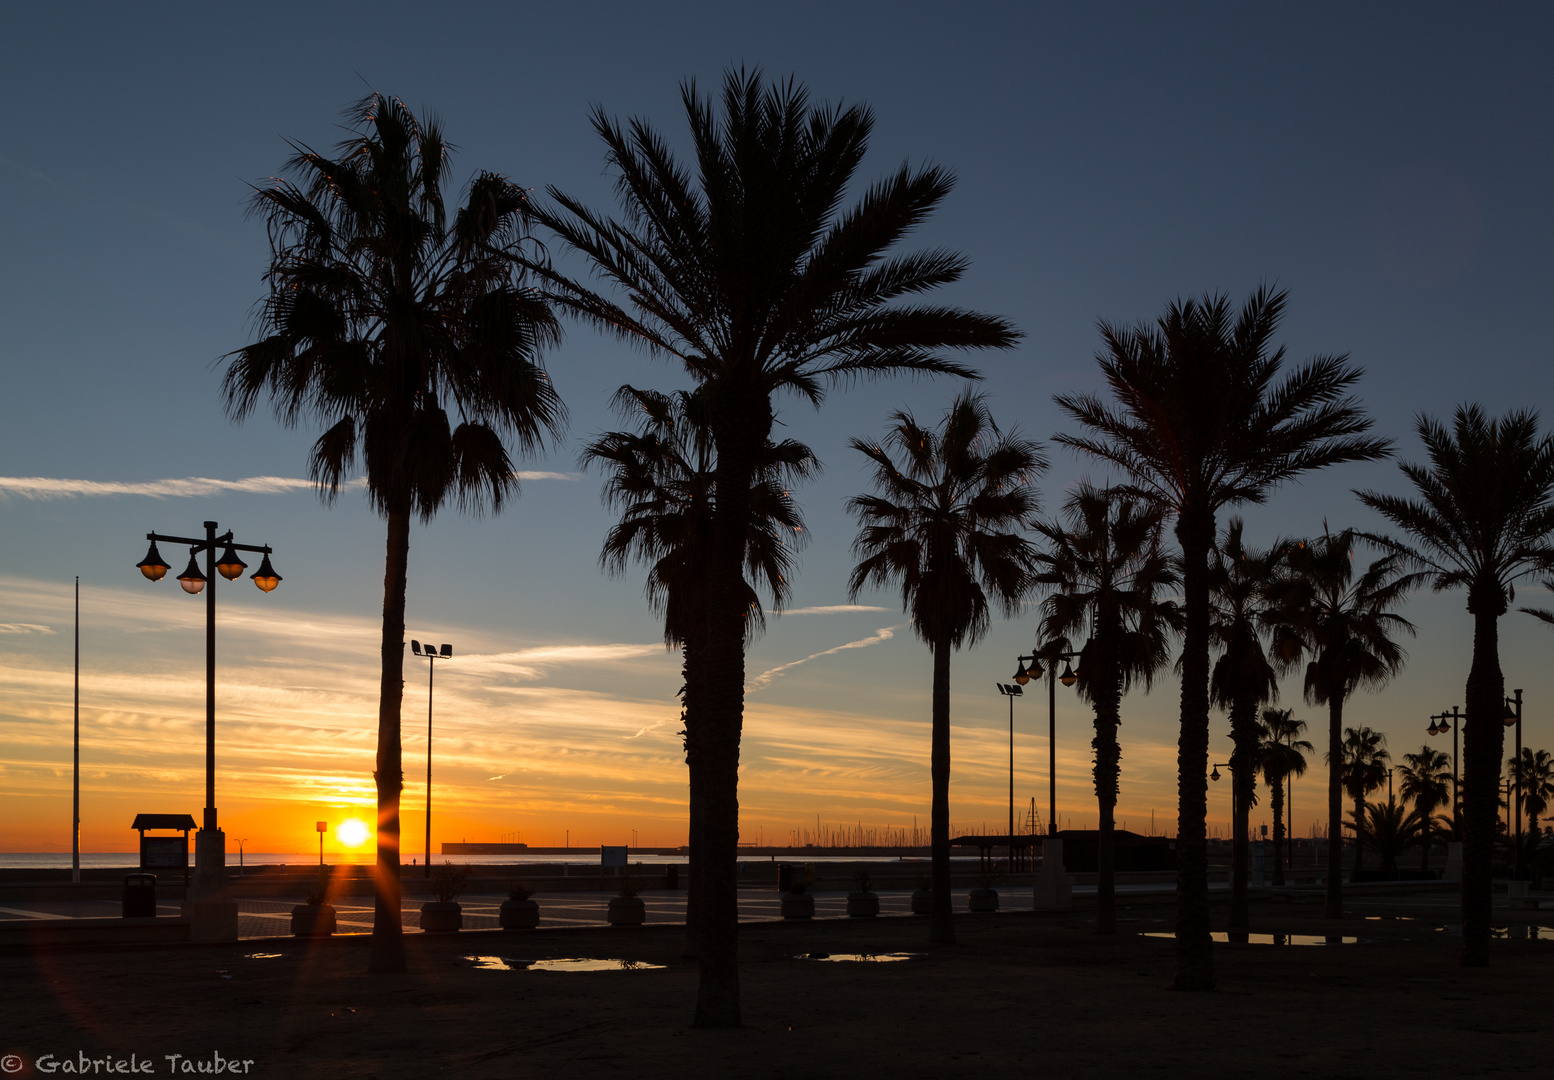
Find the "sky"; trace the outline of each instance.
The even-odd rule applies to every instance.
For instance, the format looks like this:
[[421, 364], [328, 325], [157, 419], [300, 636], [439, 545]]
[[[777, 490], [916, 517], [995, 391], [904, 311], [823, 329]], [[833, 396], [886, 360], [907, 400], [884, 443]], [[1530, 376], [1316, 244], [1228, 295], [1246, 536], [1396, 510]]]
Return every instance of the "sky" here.
[[[312, 851], [315, 820], [371, 819], [385, 528], [355, 488], [325, 506], [302, 479], [313, 430], [284, 428], [264, 411], [234, 426], [218, 396], [224, 356], [252, 340], [269, 246], [245, 202], [300, 143], [326, 150], [342, 137], [341, 111], [374, 90], [437, 116], [455, 147], [454, 178], [495, 170], [542, 195], [551, 185], [603, 211], [616, 206], [589, 110], [644, 118], [684, 153], [683, 82], [709, 90], [740, 64], [803, 83], [818, 102], [869, 104], [877, 120], [858, 190], [906, 161], [948, 167], [959, 182], [936, 216], [903, 246], [960, 250], [971, 269], [939, 299], [1008, 317], [1026, 334], [1018, 349], [973, 359], [999, 424], [1046, 442], [1066, 425], [1051, 396], [1096, 388], [1097, 321], [1150, 321], [1173, 299], [1221, 291], [1238, 302], [1262, 283], [1289, 290], [1280, 339], [1292, 360], [1340, 352], [1366, 372], [1357, 393], [1403, 461], [1421, 457], [1413, 422], [1474, 401], [1496, 414], [1549, 401], [1554, 75], [1546, 61], [1554, 14], [1541, 5], [897, 4], [505, 4], [29, 5], [6, 10], [0, 73], [9, 131], [0, 151], [0, 852], [69, 850], [74, 577], [81, 577], [82, 850], [130, 850], [135, 812], [200, 812], [203, 788], [203, 601], [136, 573], [149, 530], [190, 536], [213, 519], [244, 543], [273, 545], [282, 586], [266, 596], [243, 580], [218, 587], [218, 804], [228, 836], [255, 851]], [[622, 383], [676, 390], [684, 373], [574, 325], [545, 361], [570, 414], [567, 435], [523, 463], [523, 496], [496, 518], [444, 514], [411, 534], [407, 635], [455, 647], [438, 669], [433, 724], [433, 840], [680, 844], [685, 838], [685, 772], [678, 734], [678, 657], [665, 651], [638, 572], [602, 574], [597, 550], [610, 521], [578, 448], [616, 423], [608, 399]], [[752, 648], [741, 772], [742, 841], [786, 840], [796, 828], [926, 825], [930, 664], [892, 592], [847, 596], [854, 526], [842, 506], [868, 479], [847, 438], [879, 434], [895, 408], [935, 420], [963, 385], [952, 379], [893, 379], [836, 388], [820, 408], [780, 399], [783, 432], [812, 446], [825, 471], [796, 492], [809, 524], [792, 606]], [[1001, 828], [1009, 794], [1008, 709], [996, 690], [1035, 638], [1030, 607], [954, 658], [952, 819], [959, 829]], [[1425, 744], [1429, 714], [1461, 704], [1472, 633], [1461, 594], [1414, 597], [1409, 665], [1385, 691], [1353, 701], [1348, 718], [1386, 732], [1395, 756]], [[1169, 677], [1123, 703], [1121, 823], [1168, 832], [1174, 819], [1176, 684]], [[1351, 490], [1405, 491], [1394, 462], [1320, 473], [1243, 512], [1251, 542], [1345, 526], [1379, 527]], [[1527, 744], [1551, 744], [1548, 630], [1515, 613], [1501, 623], [1507, 687], [1525, 687]], [[1094, 828], [1087, 709], [1059, 689], [1056, 757], [1062, 823]], [[410, 656], [405, 690], [406, 856], [418, 854], [425, 803], [427, 671]], [[1014, 800], [1047, 816], [1047, 709], [1030, 693], [1015, 706]], [[1054, 447], [1042, 499], [1054, 511], [1076, 480], [1111, 478]], [[1309, 835], [1319, 783], [1295, 789], [1295, 832]], [[1326, 722], [1290, 682], [1281, 699], [1317, 729]], [[1229, 785], [1210, 789], [1211, 828], [1228, 829]], [[1214, 716], [1213, 760], [1229, 759], [1228, 722]]]

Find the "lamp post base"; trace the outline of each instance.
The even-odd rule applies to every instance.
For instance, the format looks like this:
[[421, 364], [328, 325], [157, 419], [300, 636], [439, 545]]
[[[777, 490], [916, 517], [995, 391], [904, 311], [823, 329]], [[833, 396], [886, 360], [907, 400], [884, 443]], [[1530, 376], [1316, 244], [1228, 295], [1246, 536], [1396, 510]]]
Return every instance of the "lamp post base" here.
[[190, 940], [203, 942], [234, 941], [238, 940], [238, 911], [236, 902], [230, 898], [226, 888], [225, 861], [225, 833], [218, 828], [206, 828], [196, 832], [195, 871], [182, 908], [183, 915], [190, 919]]

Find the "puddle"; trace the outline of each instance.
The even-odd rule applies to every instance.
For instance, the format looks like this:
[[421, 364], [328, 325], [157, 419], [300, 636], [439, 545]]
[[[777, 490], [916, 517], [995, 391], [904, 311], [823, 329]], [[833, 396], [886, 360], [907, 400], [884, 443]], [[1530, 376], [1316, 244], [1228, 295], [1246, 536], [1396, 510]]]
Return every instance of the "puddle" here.
[[917, 953], [898, 952], [879, 954], [836, 954], [819, 952], [798, 955], [794, 959], [836, 962], [898, 962], [924, 958], [927, 954]]
[[[1298, 945], [1302, 946], [1348, 944], [1358, 943], [1358, 938], [1353, 936], [1250, 933], [1245, 935], [1245, 943], [1256, 945]], [[1142, 935], [1146, 937], [1174, 939], [1175, 934], [1170, 932], [1149, 932]], [[1224, 932], [1215, 932], [1211, 934], [1213, 941], [1220, 943], [1230, 943], [1229, 935]]]
[[265, 959], [280, 958], [284, 955], [280, 953], [254, 953], [252, 954], [244, 954], [244, 959]]
[[1366, 916], [1364, 921], [1416, 921], [1415, 917], [1403, 916]]
[[[1505, 925], [1491, 925], [1491, 937], [1498, 939], [1554, 941], [1554, 926], [1542, 924], [1531, 924], [1520, 923]], [[1433, 925], [1432, 931], [1460, 938], [1462, 934], [1461, 924]]]
[[496, 956], [472, 956], [464, 957], [474, 968], [489, 970], [580, 971], [651, 970], [665, 969], [666, 965], [621, 959], [605, 959], [575, 958], [538, 960], [534, 961]]

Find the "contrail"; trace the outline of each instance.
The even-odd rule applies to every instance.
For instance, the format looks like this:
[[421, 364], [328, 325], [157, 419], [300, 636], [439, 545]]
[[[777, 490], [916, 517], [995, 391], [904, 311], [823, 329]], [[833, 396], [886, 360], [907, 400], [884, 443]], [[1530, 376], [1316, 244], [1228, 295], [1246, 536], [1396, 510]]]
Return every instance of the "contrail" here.
[[[261, 476], [234, 480], [224, 480], [200, 477], [175, 478], [138, 482], [109, 482], [62, 478], [34, 477], [0, 477], [0, 498], [12, 496], [34, 500], [103, 496], [195, 497], [234, 493], [265, 494], [283, 494], [299, 490], [310, 490], [316, 486], [312, 480], [290, 477]], [[581, 474], [526, 470], [513, 473], [518, 480], [578, 480]], [[345, 486], [362, 486], [363, 480], [359, 478], [346, 482]]]
[[814, 606], [784, 610], [776, 613], [789, 616], [800, 615], [863, 612], [882, 612], [890, 609], [878, 606], [848, 604], [846, 605], [836, 605]]
[[848, 643], [812, 654], [804, 658], [769, 669], [757, 676], [746, 685], [745, 691], [747, 695], [766, 687], [780, 675], [790, 669], [817, 658], [834, 654], [845, 650], [863, 648], [889, 640], [894, 637], [894, 631], [906, 624], [899, 624], [895, 626], [882, 628], [869, 637]]

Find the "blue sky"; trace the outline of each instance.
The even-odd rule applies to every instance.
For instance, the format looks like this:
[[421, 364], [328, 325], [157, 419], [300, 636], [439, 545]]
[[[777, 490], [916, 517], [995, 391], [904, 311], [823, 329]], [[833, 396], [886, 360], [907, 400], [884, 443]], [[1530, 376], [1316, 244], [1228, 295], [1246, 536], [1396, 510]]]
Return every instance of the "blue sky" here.
[[[1028, 337], [1009, 355], [979, 359], [996, 417], [1044, 440], [1063, 426], [1050, 395], [1094, 386], [1095, 321], [1152, 319], [1170, 298], [1275, 283], [1291, 292], [1282, 338], [1293, 358], [1343, 351], [1367, 372], [1359, 391], [1382, 431], [1417, 458], [1410, 418], [1475, 400], [1495, 412], [1548, 401], [1550, 348], [1543, 327], [1551, 283], [1549, 9], [1534, 5], [1002, 5], [854, 4], [280, 5], [249, 8], [170, 5], [9, 8], [0, 53], [9, 135], [0, 146], [0, 476], [131, 484], [185, 478], [301, 477], [310, 436], [259, 415], [237, 428], [221, 413], [219, 357], [249, 341], [268, 248], [261, 223], [244, 217], [247, 189], [277, 172], [293, 141], [331, 146], [341, 109], [373, 89], [437, 113], [456, 146], [455, 177], [490, 168], [540, 191], [552, 184], [600, 208], [614, 205], [588, 109], [643, 116], [683, 147], [682, 79], [713, 89], [731, 64], [798, 78], [818, 100], [870, 103], [878, 120], [862, 183], [908, 160], [948, 166], [960, 184], [914, 244], [962, 250], [972, 269], [944, 298], [1010, 317]], [[29, 823], [59, 815], [60, 722], [69, 722], [67, 582], [82, 574], [89, 696], [101, 773], [88, 798], [109, 844], [148, 769], [198, 802], [199, 636], [193, 601], [133, 573], [148, 530], [189, 533], [208, 517], [275, 548], [282, 589], [223, 593], [223, 699], [252, 720], [222, 753], [254, 756], [245, 812], [266, 814], [264, 753], [282, 714], [309, 726], [297, 745], [330, 745], [285, 773], [299, 823], [318, 775], [357, 795], [370, 769], [375, 621], [381, 605], [383, 526], [352, 493], [327, 509], [308, 493], [86, 494], [40, 500], [1, 483], [0, 624], [52, 628], [0, 634], [1, 796]], [[444, 515], [412, 537], [409, 630], [488, 660], [447, 668], [451, 819], [492, 833], [571, 821], [588, 843], [640, 825], [644, 840], [676, 842], [681, 776], [674, 736], [675, 661], [662, 653], [636, 577], [606, 579], [595, 560], [607, 522], [594, 477], [576, 477], [579, 441], [613, 424], [607, 400], [620, 383], [676, 388], [682, 374], [577, 327], [546, 361], [572, 416], [568, 437], [524, 468], [577, 478], [528, 480], [521, 500], [495, 520]], [[753, 696], [745, 776], [747, 825], [770, 834], [814, 819], [900, 825], [926, 815], [927, 658], [888, 595], [861, 600], [889, 610], [788, 616], [753, 649], [751, 675], [853, 642], [872, 642], [788, 668]], [[841, 505], [865, 480], [846, 438], [879, 431], [894, 407], [934, 416], [959, 388], [949, 380], [894, 380], [838, 390], [820, 411], [785, 400], [780, 419], [818, 452], [826, 472], [800, 492], [812, 534], [794, 590], [799, 608], [844, 605], [852, 528]], [[957, 821], [1001, 815], [1003, 702], [991, 691], [1035, 632], [1029, 618], [995, 628], [983, 648], [956, 659]], [[1407, 612], [1422, 628], [1403, 678], [1355, 712], [1392, 735], [1395, 752], [1418, 748], [1426, 714], [1460, 701], [1469, 637], [1460, 597], [1420, 597]], [[1398, 487], [1395, 465], [1380, 464], [1324, 474], [1246, 512], [1253, 539], [1371, 522], [1348, 490]], [[1133, 815], [1173, 805], [1174, 686], [1127, 703], [1122, 806]], [[1553, 698], [1544, 632], [1511, 615], [1502, 630], [1508, 684], [1527, 687], [1529, 742], [1550, 741], [1536, 702]], [[1082, 709], [1064, 708], [1063, 804], [1093, 820]], [[1045, 790], [1045, 741], [1021, 731], [1019, 798]], [[1048, 507], [1090, 467], [1054, 451]], [[0, 849], [58, 840], [31, 826], [0, 835]], [[407, 717], [425, 706], [418, 671], [407, 686]], [[520, 778], [495, 794], [489, 784], [511, 764]], [[330, 700], [298, 705], [304, 684]], [[406, 738], [409, 773], [423, 751]]]

